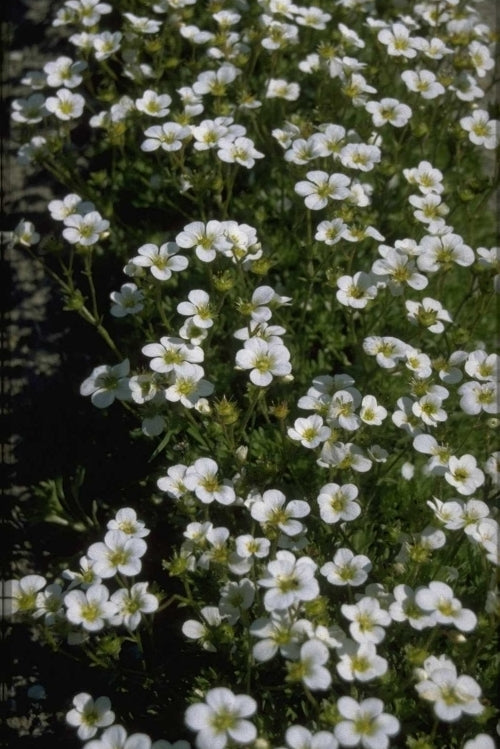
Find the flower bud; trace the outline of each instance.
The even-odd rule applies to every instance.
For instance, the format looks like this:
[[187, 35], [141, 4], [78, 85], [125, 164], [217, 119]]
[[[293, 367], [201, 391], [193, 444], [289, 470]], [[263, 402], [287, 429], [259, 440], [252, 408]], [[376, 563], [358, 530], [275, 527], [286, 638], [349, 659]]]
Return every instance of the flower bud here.
[[214, 285], [216, 290], [222, 293], [226, 292], [230, 290], [234, 287], [235, 280], [232, 275], [230, 271], [225, 271], [214, 276]]
[[241, 445], [236, 449], [235, 453], [236, 459], [237, 457], [238, 462], [243, 463], [247, 460], [248, 451], [248, 447], [244, 445]]
[[251, 267], [251, 271], [257, 275], [265, 276], [273, 264], [271, 260], [265, 257], [262, 257], [252, 262]]
[[286, 401], [282, 401], [278, 403], [271, 406], [269, 410], [271, 414], [277, 419], [281, 421], [286, 419], [289, 413], [288, 405]]
[[230, 425], [235, 423], [239, 417], [239, 410], [235, 404], [227, 399], [224, 395], [220, 400], [215, 403], [215, 412], [220, 422], [225, 425]]

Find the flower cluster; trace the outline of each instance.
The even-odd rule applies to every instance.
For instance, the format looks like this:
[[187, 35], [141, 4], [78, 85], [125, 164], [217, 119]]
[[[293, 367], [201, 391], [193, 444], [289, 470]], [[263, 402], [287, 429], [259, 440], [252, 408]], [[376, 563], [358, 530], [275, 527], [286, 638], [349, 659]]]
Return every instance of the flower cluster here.
[[[148, 699], [147, 718], [166, 731], [174, 718], [197, 748], [312, 749], [413, 747], [417, 749], [490, 748], [494, 716], [494, 629], [500, 610], [492, 579], [498, 553], [498, 358], [489, 306], [500, 288], [499, 253], [489, 206], [499, 178], [483, 166], [482, 153], [499, 147], [499, 123], [486, 96], [494, 65], [491, 32], [473, 2], [376, 3], [360, 0], [303, 5], [286, 0], [202, 4], [193, 0], [129, 1], [124, 9], [97, 0], [64, 0], [56, 12], [52, 26], [67, 37], [68, 51], [23, 78], [30, 94], [11, 102], [21, 165], [46, 169], [67, 192], [47, 204], [52, 235], [42, 238], [28, 215], [8, 236], [8, 242], [43, 260], [69, 308], [95, 328], [111, 357], [80, 376], [80, 393], [100, 410], [105, 423], [129, 430], [127, 459], [137, 464], [139, 440], [151, 452], [136, 486], [145, 522], [129, 507], [120, 507], [102, 535], [61, 578], [32, 573], [10, 583], [10, 611], [84, 646], [102, 666], [102, 634], [139, 645], [142, 622], [156, 658], [137, 679]], [[89, 749], [188, 749], [187, 739], [155, 742], [116, 723], [109, 699], [80, 692], [66, 717]], [[138, 582], [150, 530], [161, 543], [150, 545], [152, 584]], [[167, 710], [181, 683], [185, 705]], [[175, 676], [166, 650], [181, 652]], [[60, 505], [58, 521], [68, 523], [72, 508]], [[124, 691], [128, 673], [114, 661]]]
[[136, 630], [144, 614], [151, 614], [159, 608], [158, 596], [148, 592], [148, 582], [135, 582], [111, 592], [104, 580], [115, 580], [119, 584], [125, 578], [135, 577], [141, 570], [142, 564], [141, 559], [148, 548], [144, 539], [150, 532], [131, 507], [119, 509], [114, 519], [107, 523], [108, 530], [103, 541], [91, 544], [86, 554], [80, 557], [78, 572], [66, 568], [61, 577], [70, 583], [63, 590], [63, 581], [49, 583], [42, 575], [28, 575], [16, 580], [8, 580], [9, 614], [27, 615], [42, 620], [48, 626], [54, 626], [70, 640], [78, 641], [82, 638], [73, 636], [80, 630], [81, 634], [99, 632], [105, 627], [124, 627], [130, 632]]

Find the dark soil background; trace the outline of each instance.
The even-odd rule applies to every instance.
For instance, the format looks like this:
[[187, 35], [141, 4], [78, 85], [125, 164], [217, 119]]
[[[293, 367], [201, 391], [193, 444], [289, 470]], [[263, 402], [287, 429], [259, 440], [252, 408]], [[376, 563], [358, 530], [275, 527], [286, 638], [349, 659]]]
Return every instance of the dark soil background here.
[[[41, 481], [62, 477], [67, 485], [82, 467], [86, 470], [81, 496], [83, 505], [132, 502], [151, 449], [142, 442], [130, 442], [125, 415], [112, 409], [106, 417], [79, 395], [79, 385], [97, 363], [113, 361], [95, 333], [76, 316], [63, 311], [59, 294], [38, 265], [21, 250], [3, 246], [0, 270], [0, 294], [2, 313], [1, 439], [2, 443], [1, 551], [2, 580], [64, 567], [67, 557], [78, 557], [97, 538], [42, 521], [43, 507], [33, 488]], [[4, 619], [1, 626], [0, 680], [1, 684], [0, 745], [14, 749], [26, 747], [74, 749], [82, 744], [63, 720], [73, 695], [80, 691], [113, 696], [110, 686], [110, 675], [54, 651], [37, 640], [36, 629]], [[9, 140], [10, 100], [27, 93], [19, 81], [27, 71], [40, 69], [46, 61], [60, 55], [60, 33], [49, 24], [60, 3], [47, 0], [7, 0], [1, 6], [3, 53], [2, 76], [2, 230], [12, 230], [21, 219], [32, 220], [40, 233], [49, 228], [46, 206], [53, 195], [61, 196], [44, 174], [20, 168], [14, 158], [19, 144]], [[146, 731], [155, 739], [164, 737], [152, 732], [155, 721], [146, 715], [150, 706], [140, 683], [131, 680], [128, 692], [119, 697], [132, 713], [143, 717], [135, 725], [126, 724], [128, 731]], [[189, 660], [175, 638], [175, 624], [166, 618], [161, 667], [175, 674], [177, 660], [183, 658], [184, 673], [197, 669], [196, 659]], [[182, 738], [183, 685], [175, 695], [157, 692], [159, 712], [168, 704], [178, 723], [169, 739]], [[495, 28], [496, 1], [485, 3], [486, 21]], [[32, 686], [43, 686], [43, 699], [33, 695]], [[164, 544], [164, 539], [152, 539], [151, 543]], [[123, 653], [125, 661], [134, 654]]]
[[[2, 318], [1, 440], [2, 444], [1, 555], [3, 580], [65, 567], [67, 558], [78, 558], [98, 536], [78, 533], [60, 525], [43, 522], [44, 505], [33, 489], [41, 481], [63, 476], [66, 485], [84, 467], [85, 479], [80, 496], [83, 505], [90, 507], [93, 501], [119, 506], [131, 497], [151, 448], [131, 443], [122, 413], [112, 411], [107, 419], [79, 395], [79, 385], [97, 363], [113, 361], [93, 331], [76, 316], [62, 310], [60, 294], [41, 269], [22, 249], [11, 248], [4, 240], [0, 267]], [[2, 623], [0, 743], [6, 747], [72, 748], [82, 746], [73, 729], [66, 726], [63, 719], [73, 695], [82, 690], [97, 696], [110, 693], [109, 674], [91, 668], [38, 642], [35, 629], [4, 619]], [[15, 157], [19, 144], [10, 139], [9, 114], [12, 99], [28, 93], [19, 81], [27, 71], [41, 69], [44, 63], [61, 55], [59, 31], [49, 25], [58, 3], [42, 0], [8, 0], [2, 6], [3, 65], [2, 72], [2, 231], [12, 230], [21, 219], [32, 220], [41, 234], [50, 227], [46, 206], [51, 197], [65, 195], [64, 188], [53, 186], [45, 174], [19, 167]], [[33, 696], [33, 685], [42, 685], [45, 697]], [[144, 695], [129, 695], [139, 705]], [[131, 732], [140, 728], [127, 725]]]

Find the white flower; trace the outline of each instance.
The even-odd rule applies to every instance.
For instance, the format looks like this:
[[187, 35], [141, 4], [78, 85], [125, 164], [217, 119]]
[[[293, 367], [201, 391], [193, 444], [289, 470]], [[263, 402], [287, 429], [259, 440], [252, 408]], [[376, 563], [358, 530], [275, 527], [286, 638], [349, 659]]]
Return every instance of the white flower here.
[[368, 557], [364, 555], [356, 555], [350, 550], [346, 548], [337, 549], [332, 561], [325, 563], [320, 570], [321, 574], [326, 577], [329, 583], [338, 586], [359, 586], [365, 582], [371, 569], [372, 565]]
[[[198, 125], [191, 125], [191, 132], [195, 140], [194, 147], [195, 151], [204, 151], [218, 147], [221, 139], [232, 133], [235, 137], [244, 135], [246, 131], [243, 127], [235, 131], [231, 118], [218, 117], [214, 120], [205, 119]], [[200, 222], [193, 222], [199, 224], [204, 225]], [[213, 223], [219, 224], [218, 221]]]
[[134, 402], [142, 405], [143, 404], [156, 399], [157, 403], [162, 397], [162, 390], [160, 386], [161, 384], [158, 379], [153, 373], [142, 373], [144, 374], [135, 375], [130, 378], [129, 383], [131, 397]]
[[79, 85], [82, 81], [82, 77], [80, 73], [87, 68], [87, 64], [82, 60], [75, 62], [70, 58], [65, 56], [61, 56], [54, 61], [50, 61], [44, 65], [43, 69], [47, 76], [46, 80], [47, 86], [56, 87], [63, 86], [70, 89]]
[[35, 136], [30, 139], [30, 141], [21, 145], [17, 153], [17, 159], [18, 163], [24, 166], [31, 164], [40, 156], [44, 153], [47, 145], [47, 139], [42, 136]]
[[40, 234], [35, 231], [35, 227], [33, 223], [22, 219], [16, 226], [12, 233], [12, 237], [11, 239], [13, 243], [18, 243], [24, 246], [29, 247], [37, 243], [40, 239]]
[[161, 28], [162, 22], [145, 17], [139, 17], [129, 12], [126, 12], [122, 15], [128, 20], [132, 27], [133, 31], [139, 34], [155, 34], [159, 32]]
[[323, 445], [320, 457], [318, 464], [324, 466], [334, 466], [342, 470], [346, 470], [351, 469], [355, 471], [363, 473], [369, 471], [372, 465], [372, 461], [366, 457], [362, 448], [352, 443], [346, 443], [326, 441]]
[[32, 613], [35, 609], [38, 592], [47, 585], [47, 580], [41, 575], [32, 574], [25, 576], [18, 580], [9, 580], [6, 584], [6, 594], [8, 605], [6, 602], [6, 610], [9, 614], [22, 613]]
[[258, 322], [252, 319], [251, 319], [246, 327], [241, 328], [234, 332], [234, 337], [239, 340], [247, 340], [252, 337], [256, 336], [261, 338], [270, 344], [277, 344], [284, 345], [282, 337], [286, 332], [284, 327], [276, 325], [271, 325], [265, 322]]
[[369, 336], [363, 340], [363, 351], [369, 355], [375, 356], [377, 363], [380, 367], [389, 369], [395, 367], [398, 361], [405, 357], [407, 348], [407, 344], [392, 336], [385, 336], [381, 337], [375, 336]]
[[406, 352], [405, 359], [405, 366], [414, 373], [420, 379], [428, 379], [432, 374], [432, 363], [430, 357], [420, 351], [409, 346]]
[[227, 163], [237, 163], [250, 170], [255, 164], [255, 159], [264, 158], [264, 154], [255, 149], [253, 141], [246, 137], [238, 137], [234, 140], [231, 138], [223, 138], [219, 141], [217, 155], [220, 160]]
[[104, 730], [99, 739], [94, 739], [84, 745], [84, 749], [190, 749], [189, 745], [185, 740], [178, 741], [173, 744], [163, 740], [152, 742], [150, 737], [144, 733], [136, 733], [129, 735], [123, 726], [116, 724]]
[[58, 119], [65, 121], [76, 119], [82, 115], [85, 103], [84, 97], [79, 94], [75, 94], [70, 90], [66, 88], [61, 88], [56, 93], [55, 97], [48, 97], [45, 102], [45, 107], [49, 113], [55, 114]]
[[73, 590], [67, 593], [64, 597], [64, 603], [67, 608], [66, 615], [67, 619], [73, 624], [80, 625], [86, 630], [90, 632], [95, 632], [101, 630], [109, 620], [116, 612], [117, 608], [115, 604], [109, 600], [109, 590], [105, 585], [99, 584], [93, 584], [84, 592], [80, 590]]
[[300, 442], [301, 445], [307, 448], [312, 449], [316, 447], [327, 439], [328, 439], [331, 433], [331, 429], [325, 425], [321, 416], [315, 414], [305, 418], [300, 418], [295, 421], [294, 427], [287, 430], [288, 436], [292, 439]]
[[101, 61], [107, 59], [120, 49], [121, 43], [123, 36], [121, 32], [113, 32], [105, 31], [91, 36], [91, 46], [94, 51], [96, 60]]
[[33, 614], [34, 618], [44, 618], [44, 622], [48, 625], [54, 624], [57, 619], [64, 618], [64, 611], [62, 591], [62, 587], [57, 583], [48, 584], [45, 589], [37, 594], [36, 599], [36, 610]]
[[335, 219], [331, 221], [323, 221], [318, 224], [316, 233], [314, 238], [318, 241], [323, 242], [329, 246], [332, 246], [336, 244], [343, 238], [344, 234], [348, 227], [341, 219]]
[[291, 136], [285, 131], [285, 133], [280, 132], [280, 139], [277, 132], [274, 130], [275, 136], [284, 147], [290, 146], [284, 155], [285, 161], [300, 165], [308, 163], [321, 155], [321, 152], [315, 140], [315, 135], [310, 136], [307, 140], [300, 138], [295, 139], [291, 144], [288, 142]]
[[398, 22], [393, 24], [390, 28], [383, 28], [378, 33], [377, 38], [380, 43], [387, 47], [387, 53], [392, 56], [403, 57], [410, 59], [416, 57], [417, 53], [415, 40], [411, 38], [409, 30], [404, 24]]
[[310, 690], [327, 690], [331, 684], [332, 678], [330, 672], [324, 665], [329, 660], [329, 649], [324, 643], [317, 639], [312, 639], [301, 646], [299, 656], [297, 661], [287, 663], [288, 675], [286, 680], [293, 681], [302, 681]]
[[70, 193], [63, 198], [63, 200], [53, 200], [49, 202], [48, 207], [51, 216], [54, 220], [63, 221], [69, 216], [75, 214], [85, 215], [85, 214], [95, 210], [94, 204], [88, 201], [83, 201], [79, 195], [74, 193]]
[[65, 227], [62, 233], [64, 238], [71, 244], [78, 244], [86, 247], [94, 244], [104, 237], [110, 225], [109, 221], [102, 218], [100, 214], [96, 211], [92, 210], [82, 216], [78, 213], [74, 213], [63, 219]]
[[224, 223], [213, 220], [206, 223], [200, 222], [193, 222], [184, 227], [183, 231], [176, 236], [176, 243], [182, 248], [190, 248], [194, 247], [197, 257], [204, 262], [210, 262], [215, 259], [217, 253], [229, 248], [230, 244], [224, 234]]
[[329, 424], [334, 427], [339, 426], [343, 429], [354, 431], [358, 429], [361, 423], [359, 416], [355, 413], [355, 409], [361, 404], [361, 393], [354, 387], [339, 390], [332, 396], [328, 412], [327, 419]]
[[269, 490], [264, 492], [261, 497], [252, 502], [251, 509], [251, 516], [256, 520], [261, 523], [264, 529], [271, 527], [279, 528], [282, 532], [289, 536], [296, 536], [304, 530], [304, 525], [296, 518], [301, 518], [307, 516], [310, 512], [310, 508], [307, 502], [300, 500], [293, 500], [287, 503], [285, 495], [280, 490]]
[[487, 46], [474, 39], [468, 46], [468, 51], [471, 63], [474, 66], [476, 75], [481, 78], [485, 76], [488, 70], [492, 70], [494, 68], [495, 62]]
[[188, 707], [185, 714], [185, 720], [187, 727], [198, 733], [195, 741], [197, 749], [224, 749], [229, 741], [244, 745], [251, 743], [258, 736], [254, 725], [246, 719], [256, 712], [257, 706], [254, 699], [246, 695], [236, 695], [224, 686], [209, 690], [206, 694], [204, 703], [197, 703]]
[[416, 290], [420, 290], [424, 288], [428, 285], [428, 281], [426, 277], [416, 271], [415, 262], [405, 253], [400, 250], [384, 245], [380, 245], [378, 249], [382, 257], [374, 262], [371, 269], [371, 273], [381, 277], [381, 281], [388, 284], [389, 289], [393, 295], [402, 295], [405, 284]]
[[213, 326], [213, 311], [210, 305], [210, 299], [208, 293], [200, 289], [190, 290], [187, 301], [182, 302], [177, 305], [177, 312], [182, 315], [192, 317], [193, 323], [199, 328], [209, 328]]
[[271, 307], [277, 307], [288, 304], [291, 300], [289, 297], [278, 295], [272, 287], [268, 286], [259, 286], [253, 293], [250, 302], [240, 302], [239, 309], [242, 314], [249, 315], [254, 322], [267, 322], [272, 316], [272, 312]]
[[184, 483], [184, 478], [187, 470], [187, 466], [183, 464], [179, 464], [169, 468], [167, 472], [167, 476], [162, 477], [157, 480], [157, 485], [160, 490], [165, 492], [170, 496], [179, 500], [188, 490]]
[[450, 228], [445, 225], [444, 218], [449, 212], [449, 208], [442, 200], [441, 195], [434, 193], [429, 193], [422, 195], [410, 195], [409, 199], [409, 203], [417, 209], [413, 212], [414, 217], [420, 222], [428, 225], [427, 229], [431, 235], [437, 234], [445, 232], [450, 233]]
[[201, 458], [196, 460], [194, 464], [187, 469], [184, 478], [184, 483], [187, 489], [194, 492], [199, 500], [204, 504], [208, 504], [216, 501], [224, 505], [230, 505], [235, 501], [236, 497], [232, 483], [225, 479], [221, 481], [217, 476], [218, 470], [217, 462], [210, 458]]
[[437, 97], [445, 93], [445, 89], [443, 85], [437, 81], [435, 74], [428, 70], [418, 70], [420, 71], [405, 70], [401, 75], [402, 80], [410, 91], [418, 93], [425, 99], [429, 100]]
[[440, 445], [434, 437], [428, 434], [418, 434], [413, 441], [413, 446], [416, 451], [420, 453], [428, 454], [432, 456], [426, 466], [426, 470], [433, 475], [444, 475], [448, 467], [449, 459], [453, 453], [447, 445]]
[[353, 106], [357, 107], [365, 104], [367, 94], [377, 94], [377, 89], [369, 85], [363, 75], [352, 71], [362, 69], [363, 65], [356, 58], [345, 57], [339, 60], [333, 59], [330, 65], [330, 73], [331, 77], [340, 76], [343, 80], [342, 92], [351, 99]]
[[261, 618], [253, 622], [250, 626], [250, 634], [261, 639], [253, 648], [253, 655], [257, 661], [264, 662], [273, 658], [278, 651], [284, 658], [297, 660], [300, 650], [300, 642], [306, 638], [310, 631], [310, 623], [304, 619], [295, 620], [286, 610], [273, 610], [269, 619]]
[[144, 293], [139, 289], [135, 283], [127, 283], [122, 285], [120, 291], [115, 291], [110, 293], [110, 298], [114, 304], [110, 307], [110, 313], [115, 317], [123, 317], [135, 314], [143, 310], [144, 306]]
[[454, 82], [449, 86], [449, 90], [453, 91], [458, 99], [462, 101], [472, 102], [476, 99], [482, 99], [484, 96], [484, 92], [482, 88], [478, 86], [476, 77], [471, 75], [465, 71], [461, 71], [455, 78]]
[[319, 30], [323, 30], [327, 28], [326, 24], [330, 21], [332, 17], [330, 13], [325, 13], [322, 9], [314, 6], [306, 7], [297, 7], [295, 19], [298, 24], [302, 26], [305, 26]]
[[202, 113], [204, 108], [202, 103], [202, 99], [201, 95], [195, 93], [192, 87], [185, 86], [176, 90], [179, 95], [184, 108], [185, 115], [190, 118], [198, 115]]
[[425, 297], [421, 302], [416, 302], [408, 299], [405, 304], [408, 313], [407, 318], [414, 324], [419, 324], [426, 328], [433, 333], [442, 333], [444, 330], [444, 322], [452, 323], [451, 315], [445, 310], [440, 302], [429, 297]]
[[268, 343], [263, 339], [258, 337], [254, 337], [244, 342], [244, 348], [239, 350], [236, 355], [236, 366], [240, 369], [250, 369], [250, 379], [253, 384], [261, 387], [265, 387], [271, 384], [273, 377], [282, 377], [291, 374], [290, 353], [284, 345], [272, 343]]
[[387, 416], [387, 410], [382, 406], [378, 404], [376, 398], [370, 394], [363, 397], [360, 409], [359, 418], [366, 424], [379, 426]]
[[450, 267], [451, 263], [455, 263], [463, 267], [469, 266], [473, 264], [475, 258], [473, 250], [469, 246], [465, 244], [461, 236], [450, 232], [440, 236], [425, 235], [418, 246], [418, 251], [417, 264], [420, 270], [426, 273], [433, 273], [441, 269]]
[[153, 90], [147, 89], [143, 94], [141, 98], [135, 100], [135, 106], [137, 110], [153, 117], [166, 117], [169, 113], [172, 100], [168, 94], [159, 94]]
[[358, 495], [358, 488], [353, 484], [345, 484], [341, 486], [334, 483], [330, 483], [321, 487], [317, 500], [321, 517], [324, 522], [330, 524], [342, 521], [348, 522], [353, 520], [359, 516], [361, 512], [360, 506], [355, 500]]
[[375, 127], [380, 127], [388, 123], [396, 127], [404, 127], [408, 122], [412, 115], [412, 111], [410, 107], [400, 102], [396, 99], [388, 97], [383, 99], [379, 102], [373, 101], [366, 103], [365, 108], [372, 116], [372, 120]]
[[471, 377], [483, 381], [495, 381], [498, 376], [500, 361], [500, 357], [494, 353], [489, 355], [484, 351], [479, 349], [469, 353], [464, 366], [465, 372]]
[[128, 374], [129, 372], [129, 360], [127, 359], [117, 365], [103, 365], [96, 367], [88, 378], [84, 380], [80, 387], [80, 394], [84, 396], [91, 396], [91, 400], [94, 405], [99, 408], [105, 408], [113, 403], [116, 397], [119, 400], [128, 400], [130, 397], [130, 391]]
[[401, 622], [407, 620], [413, 629], [420, 630], [429, 627], [434, 627], [436, 623], [436, 616], [435, 611], [427, 611], [421, 608], [417, 603], [415, 599], [415, 591], [410, 587], [404, 584], [398, 584], [393, 591], [394, 600], [389, 606], [389, 613], [393, 621]]
[[496, 745], [494, 739], [488, 735], [483, 733], [479, 733], [475, 738], [467, 740], [463, 749], [495, 749]]
[[473, 111], [471, 116], [465, 117], [460, 119], [460, 125], [468, 134], [469, 140], [476, 145], [482, 145], [485, 149], [494, 150], [500, 142], [500, 121], [496, 120], [490, 120], [488, 112], [481, 109], [477, 109]]
[[[295, 725], [288, 728], [285, 734], [285, 738], [289, 749], [338, 749], [338, 744], [333, 734], [328, 731], [320, 731], [313, 734], [305, 727], [299, 725]], [[284, 749], [284, 747], [279, 748]]]
[[[442, 59], [446, 55], [452, 53], [452, 49], [446, 46], [442, 39], [438, 37], [432, 37], [431, 39], [421, 38], [419, 39], [418, 48], [420, 52], [431, 59], [438, 60]], [[434, 12], [434, 9], [429, 9], [429, 16]]]
[[448, 483], [455, 487], [460, 494], [465, 495], [470, 495], [474, 493], [478, 487], [482, 486], [485, 480], [484, 472], [477, 467], [477, 462], [474, 456], [469, 454], [465, 454], [459, 458], [451, 456], [448, 463], [448, 470], [444, 475]]
[[98, 542], [91, 545], [87, 553], [90, 559], [94, 561], [94, 569], [96, 574], [103, 578], [109, 578], [119, 573], [125, 576], [133, 576], [139, 573], [141, 569], [141, 558], [147, 550], [147, 543], [141, 538], [134, 537], [120, 530], [110, 530], [105, 534], [104, 542]]
[[339, 660], [336, 667], [339, 674], [344, 680], [351, 682], [355, 680], [365, 682], [381, 676], [386, 673], [388, 666], [387, 660], [377, 654], [375, 645], [371, 642], [357, 643], [351, 640], [346, 639], [338, 650]]
[[385, 637], [385, 629], [391, 622], [391, 617], [389, 613], [380, 607], [379, 601], [375, 598], [371, 596], [364, 596], [354, 605], [342, 604], [341, 609], [343, 615], [350, 621], [349, 630], [354, 640], [359, 643], [370, 642], [376, 644], [380, 643]]
[[377, 287], [372, 275], [359, 270], [352, 276], [344, 275], [337, 279], [338, 290], [336, 293], [336, 298], [342, 305], [356, 309], [362, 309], [366, 307], [369, 301], [373, 300], [377, 294]]
[[262, 24], [264, 25], [267, 36], [265, 36], [261, 43], [266, 50], [273, 50], [282, 49], [290, 45], [298, 43], [298, 28], [292, 24], [283, 23], [267, 15], [261, 15]]
[[27, 99], [14, 99], [12, 103], [12, 112], [11, 116], [13, 121], [20, 123], [36, 124], [42, 121], [43, 117], [47, 115], [48, 111], [46, 107], [45, 97], [40, 93], [35, 93], [30, 95]]
[[141, 620], [141, 614], [146, 613], [151, 613], [157, 610], [159, 603], [158, 598], [154, 595], [147, 592], [148, 585], [147, 581], [142, 583], [135, 583], [130, 589], [122, 588], [112, 594], [110, 601], [117, 605], [117, 613], [110, 618], [110, 623], [115, 626], [123, 624], [128, 629], [132, 631], [137, 628]]
[[268, 82], [265, 94], [265, 98], [281, 98], [290, 101], [296, 101], [300, 95], [300, 86], [296, 83], [292, 83], [282, 79], [270, 79]]
[[438, 395], [428, 394], [423, 396], [417, 401], [412, 404], [411, 408], [413, 414], [417, 417], [425, 424], [432, 427], [436, 427], [438, 423], [447, 420], [447, 413], [442, 407], [442, 400]]
[[187, 126], [183, 126], [176, 122], [168, 122], [161, 125], [153, 126], [144, 131], [146, 138], [141, 145], [141, 150], [147, 152], [151, 152], [160, 148], [168, 152], [180, 150], [183, 145], [183, 140], [187, 138], [190, 134], [190, 130]]
[[332, 157], [338, 160], [338, 155], [342, 147], [345, 143], [346, 131], [343, 126], [336, 124], [328, 124], [319, 133], [315, 133], [310, 137], [318, 156], [325, 157]]
[[77, 734], [80, 739], [84, 740], [92, 738], [97, 732], [99, 728], [110, 726], [113, 722], [115, 718], [115, 714], [111, 709], [111, 703], [108, 697], [101, 696], [95, 700], [88, 693], [79, 693], [73, 699], [74, 708], [69, 711], [66, 715], [66, 721], [70, 726], [78, 727]]
[[343, 719], [335, 726], [334, 733], [340, 744], [348, 747], [360, 745], [364, 749], [387, 749], [389, 745], [389, 737], [397, 734], [400, 728], [400, 723], [394, 716], [383, 712], [384, 703], [376, 698], [371, 698], [358, 702], [350, 697], [344, 696], [337, 701], [337, 708]]
[[148, 535], [151, 532], [145, 527], [145, 523], [137, 519], [137, 515], [135, 510], [129, 507], [125, 507], [118, 510], [114, 518], [107, 523], [108, 530], [118, 530], [132, 537], [138, 538], [142, 538]]
[[341, 200], [347, 197], [350, 180], [347, 176], [339, 173], [329, 174], [327, 172], [316, 170], [318, 171], [311, 171], [306, 174], [308, 181], [300, 181], [296, 183], [294, 188], [296, 193], [305, 198], [305, 205], [311, 210], [319, 210], [325, 207], [329, 200]]
[[281, 550], [276, 553], [276, 558], [268, 563], [263, 577], [257, 581], [259, 585], [268, 589], [264, 596], [264, 605], [267, 611], [283, 610], [300, 601], [306, 601], [313, 600], [319, 593], [319, 586], [315, 576], [316, 564], [310, 557], [301, 557], [297, 559], [290, 551]]
[[371, 171], [381, 160], [381, 151], [378, 146], [361, 143], [349, 143], [340, 150], [339, 157], [342, 164], [347, 167], [365, 172]]
[[176, 374], [175, 382], [165, 391], [165, 398], [170, 401], [175, 402], [179, 401], [185, 408], [194, 408], [199, 401], [204, 397], [212, 394], [214, 387], [211, 383], [203, 378], [204, 371], [202, 367], [196, 364], [186, 362], [183, 367], [182, 372]]
[[269, 539], [261, 537], [257, 538], [249, 534], [243, 534], [235, 538], [236, 546], [236, 551], [230, 554], [228, 568], [235, 574], [239, 575], [248, 573], [251, 569], [255, 558], [260, 559], [265, 558], [269, 555], [270, 545], [271, 543]]
[[244, 578], [238, 581], [231, 581], [225, 584], [221, 589], [220, 594], [219, 608], [222, 616], [226, 618], [230, 625], [234, 625], [240, 618], [243, 611], [247, 610], [252, 606], [255, 596], [255, 587], [253, 582], [249, 578]]
[[441, 171], [433, 167], [430, 162], [424, 160], [419, 163], [417, 167], [411, 168], [403, 169], [403, 173], [409, 184], [418, 186], [419, 190], [424, 194], [433, 193], [440, 193], [445, 189], [442, 183], [443, 175]]
[[198, 346], [194, 346], [180, 338], [165, 336], [161, 338], [159, 343], [153, 343], [145, 345], [142, 349], [142, 353], [151, 358], [150, 367], [154, 372], [163, 373], [174, 372], [181, 375], [186, 369], [186, 363], [201, 363], [204, 359], [204, 351]]
[[451, 661], [441, 664], [435, 659], [436, 663], [429, 667], [428, 658], [424, 663], [425, 675], [423, 680], [416, 684], [415, 688], [420, 697], [434, 703], [433, 708], [436, 715], [441, 721], [454, 722], [460, 719], [463, 715], [478, 715], [482, 713], [484, 708], [479, 699], [481, 695], [481, 689], [474, 679], [466, 675], [458, 676], [455, 666]]
[[77, 573], [67, 569], [62, 572], [62, 577], [71, 581], [67, 590], [69, 591], [78, 586], [83, 590], [84, 590], [94, 584], [100, 584], [102, 580], [93, 570], [94, 561], [83, 555], [79, 560], [80, 569]]
[[497, 414], [499, 410], [497, 386], [495, 382], [485, 382], [469, 381], [460, 386], [457, 393], [461, 396], [460, 403], [460, 407], [466, 414], [473, 415], [479, 414], [482, 411], [492, 414]]
[[107, 3], [100, 2], [100, 0], [66, 0], [65, 6], [76, 14], [78, 22], [82, 24], [85, 27], [92, 27], [98, 24], [102, 15], [110, 13], [112, 11], [112, 7]]
[[480, 500], [471, 499], [465, 502], [461, 501], [456, 502], [461, 507], [459, 516], [456, 520], [458, 528], [463, 528], [466, 534], [473, 537], [478, 531], [481, 521], [488, 518], [490, 511], [488, 505]]
[[215, 71], [205, 71], [199, 74], [197, 79], [193, 86], [193, 91], [197, 94], [203, 94], [210, 93], [215, 96], [224, 96], [227, 84], [232, 83], [241, 72], [240, 70], [230, 63], [224, 63]]
[[216, 652], [217, 649], [211, 640], [213, 632], [221, 625], [222, 621], [221, 613], [218, 607], [210, 606], [201, 608], [200, 613], [202, 621], [194, 620], [186, 620], [182, 626], [182, 632], [187, 638], [198, 641], [203, 649], [209, 652]]
[[431, 581], [428, 587], [418, 588], [415, 593], [415, 603], [422, 609], [435, 615], [436, 622], [439, 624], [452, 624], [458, 629], [463, 632], [468, 632], [473, 630], [477, 623], [477, 618], [473, 611], [462, 607], [461, 603], [453, 594], [453, 590], [445, 583], [438, 581]]
[[178, 254], [179, 248], [175, 242], [166, 242], [160, 246], [150, 243], [145, 244], [138, 249], [139, 255], [131, 259], [131, 263], [138, 267], [149, 268], [152, 275], [159, 280], [164, 281], [170, 279], [173, 272], [179, 272], [187, 268], [189, 263], [188, 259], [182, 255]]

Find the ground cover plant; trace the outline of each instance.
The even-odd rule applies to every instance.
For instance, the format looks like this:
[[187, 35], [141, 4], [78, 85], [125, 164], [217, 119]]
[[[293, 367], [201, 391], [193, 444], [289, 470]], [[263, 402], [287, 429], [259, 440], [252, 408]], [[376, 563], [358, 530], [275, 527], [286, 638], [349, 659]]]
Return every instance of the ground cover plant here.
[[[434, 749], [490, 749], [496, 745], [498, 656], [495, 640], [499, 611], [495, 574], [498, 561], [497, 355], [494, 310], [500, 275], [492, 199], [498, 184], [497, 166], [488, 169], [484, 156], [498, 148], [498, 120], [487, 91], [493, 84], [492, 31], [481, 18], [481, 3], [450, 0], [417, 3], [340, 0], [307, 6], [283, 0], [201, 2], [194, 0], [68, 0], [58, 5], [51, 23], [64, 34], [59, 57], [25, 75], [26, 97], [13, 100], [12, 116], [20, 163], [55, 180], [59, 195], [48, 203], [44, 229], [23, 219], [8, 238], [45, 267], [67, 310], [94, 329], [96, 357], [77, 383], [81, 396], [135, 465], [136, 480], [107, 493], [97, 487], [110, 469], [106, 451], [99, 458], [92, 492], [86, 491], [88, 465], [69, 476], [51, 476], [33, 489], [37, 518], [65, 535], [66, 556], [50, 555], [46, 567], [8, 581], [7, 617], [32, 632], [73, 674], [60, 713], [74, 745], [94, 749], [232, 749], [335, 749], [339, 747]], [[43, 684], [31, 696], [43, 701]]]

